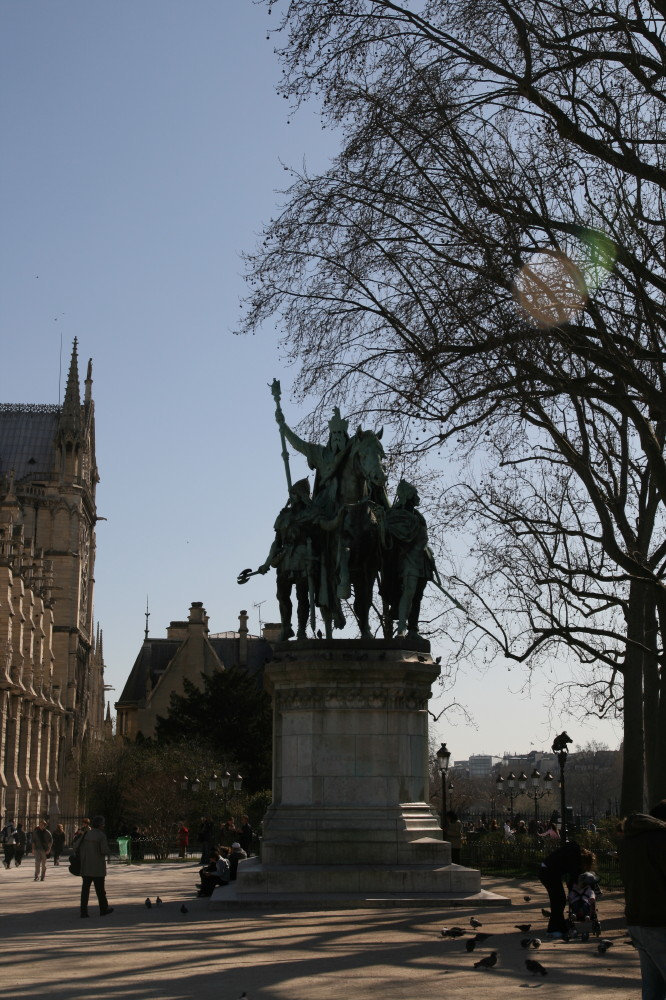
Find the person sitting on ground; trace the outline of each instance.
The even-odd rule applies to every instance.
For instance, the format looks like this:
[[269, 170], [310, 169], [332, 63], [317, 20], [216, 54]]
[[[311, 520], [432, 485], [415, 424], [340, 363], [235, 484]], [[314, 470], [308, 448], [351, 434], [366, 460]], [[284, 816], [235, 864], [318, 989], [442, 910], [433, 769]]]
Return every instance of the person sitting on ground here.
[[239, 841], [232, 842], [231, 852], [229, 857], [230, 873], [230, 880], [236, 880], [238, 864], [240, 860], [247, 858], [247, 854], [241, 847]]
[[524, 820], [520, 820], [516, 826], [515, 835], [519, 838], [527, 836], [528, 832], [526, 824]]

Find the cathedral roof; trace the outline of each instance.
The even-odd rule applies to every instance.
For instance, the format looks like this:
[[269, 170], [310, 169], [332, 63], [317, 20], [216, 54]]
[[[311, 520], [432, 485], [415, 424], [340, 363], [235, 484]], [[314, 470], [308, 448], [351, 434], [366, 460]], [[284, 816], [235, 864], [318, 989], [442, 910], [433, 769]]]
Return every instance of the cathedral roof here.
[[0, 404], [0, 475], [6, 476], [13, 468], [17, 482], [27, 477], [50, 476], [53, 470], [54, 460], [54, 440], [59, 421], [60, 407], [56, 405], [27, 404], [23, 405]]

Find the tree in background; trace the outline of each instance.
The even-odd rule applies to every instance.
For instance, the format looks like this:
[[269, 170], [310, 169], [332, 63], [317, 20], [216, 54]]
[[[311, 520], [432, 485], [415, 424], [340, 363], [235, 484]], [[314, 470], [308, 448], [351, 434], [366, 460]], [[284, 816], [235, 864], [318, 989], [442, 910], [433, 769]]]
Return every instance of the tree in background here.
[[282, 10], [283, 95], [297, 104], [315, 95], [321, 101], [323, 124], [340, 130], [343, 147], [327, 171], [317, 176], [294, 172], [283, 213], [267, 228], [264, 243], [249, 263], [252, 292], [246, 330], [276, 313], [285, 325], [285, 346], [299, 366], [298, 392], [316, 397], [320, 414], [343, 400], [357, 412], [391, 424], [404, 455], [444, 454], [462, 464], [465, 489], [480, 498], [473, 508], [456, 498], [442, 510], [442, 527], [459, 530], [473, 512], [477, 564], [460, 580], [470, 602], [457, 659], [485, 643], [530, 665], [566, 646], [585, 667], [607, 664], [607, 704], [621, 708], [625, 719], [623, 810], [642, 809], [645, 769], [651, 798], [666, 796], [666, 672], [663, 664], [666, 611], [664, 525], [666, 425], [664, 191], [664, 5], [646, 0], [542, 0], [432, 0], [418, 5], [381, 0], [265, 0], [271, 9]]
[[167, 718], [158, 717], [156, 728], [156, 739], [159, 745], [167, 747], [175, 743], [187, 745], [188, 741], [202, 739], [210, 749], [211, 759], [232, 761], [243, 776], [243, 789], [249, 793], [264, 791], [271, 788], [272, 776], [272, 711], [270, 698], [258, 685], [257, 680], [239, 668], [231, 668], [208, 676], [202, 675], [202, 689], [185, 680], [183, 695], [172, 694]]
[[[229, 768], [234, 774], [238, 769], [235, 758], [227, 754], [217, 756], [215, 746], [191, 733], [186, 740], [157, 743], [151, 740], [132, 742], [116, 737], [92, 745], [82, 777], [82, 799], [90, 816], [97, 813], [105, 815], [107, 828], [112, 836], [128, 833], [134, 827], [138, 827], [158, 857], [164, 857], [174, 845], [179, 822], [183, 820], [190, 830], [192, 842], [196, 844], [196, 832], [203, 816], [210, 816], [218, 825], [230, 818], [237, 820], [245, 813], [249, 813], [253, 827], [258, 827], [270, 800], [270, 792], [235, 791], [232, 785], [225, 791], [209, 789], [208, 779], [213, 771], [219, 775]], [[198, 777], [199, 783], [194, 790], [191, 781]], [[185, 775], [190, 779], [183, 788]]]

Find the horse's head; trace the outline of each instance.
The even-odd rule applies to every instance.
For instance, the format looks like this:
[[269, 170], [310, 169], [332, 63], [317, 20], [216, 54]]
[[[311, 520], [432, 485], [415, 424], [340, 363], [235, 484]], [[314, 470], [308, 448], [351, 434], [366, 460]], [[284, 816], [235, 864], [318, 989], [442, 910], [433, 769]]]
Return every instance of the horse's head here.
[[362, 430], [360, 425], [354, 436], [352, 447], [352, 453], [359, 466], [362, 475], [369, 487], [374, 486], [384, 488], [387, 482], [387, 476], [383, 462], [386, 457], [381, 441], [383, 433], [383, 427], [378, 433], [368, 430]]

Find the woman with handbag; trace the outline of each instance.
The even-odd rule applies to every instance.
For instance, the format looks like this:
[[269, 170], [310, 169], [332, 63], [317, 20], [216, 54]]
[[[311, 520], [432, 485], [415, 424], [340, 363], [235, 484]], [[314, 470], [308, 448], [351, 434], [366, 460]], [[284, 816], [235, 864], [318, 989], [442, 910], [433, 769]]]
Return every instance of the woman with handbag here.
[[113, 912], [113, 908], [109, 906], [105, 891], [106, 859], [109, 853], [109, 845], [103, 828], [105, 823], [104, 817], [97, 816], [93, 818], [91, 828], [75, 839], [73, 847], [80, 860], [80, 872], [82, 879], [80, 906], [80, 914], [82, 918], [89, 916], [88, 905], [91, 884], [94, 884], [100, 910], [100, 915], [104, 916]]

